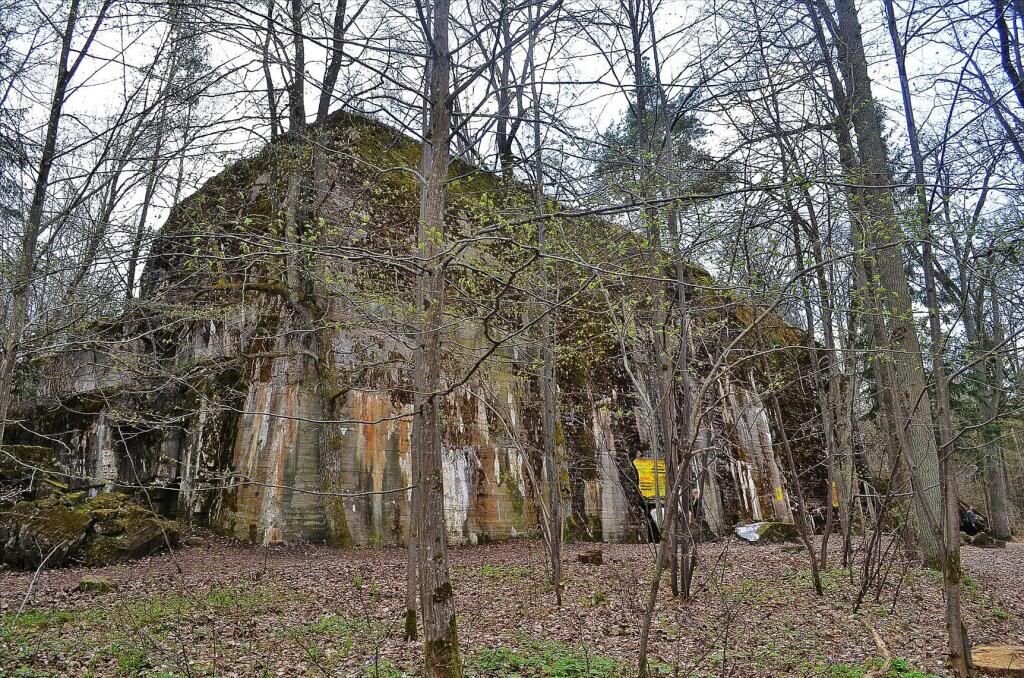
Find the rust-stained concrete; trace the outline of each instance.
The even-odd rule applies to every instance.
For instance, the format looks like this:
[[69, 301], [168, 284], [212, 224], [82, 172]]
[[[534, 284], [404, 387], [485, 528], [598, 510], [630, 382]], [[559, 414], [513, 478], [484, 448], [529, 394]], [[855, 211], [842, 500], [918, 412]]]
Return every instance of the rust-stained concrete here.
[[[409, 525], [411, 410], [412, 293], [407, 271], [354, 253], [408, 252], [409, 237], [400, 228], [415, 222], [415, 190], [390, 175], [374, 183], [346, 147], [332, 161], [337, 180], [323, 200], [330, 227], [325, 256], [313, 262], [312, 300], [300, 313], [282, 283], [277, 255], [225, 251], [238, 242], [215, 235], [232, 231], [251, 239], [277, 228], [273, 172], [255, 160], [232, 167], [177, 209], [164, 230], [215, 234], [194, 239], [159, 238], [145, 276], [142, 301], [164, 325], [154, 336], [64, 353], [47, 362], [36, 377], [40, 401], [26, 405], [38, 434], [7, 428], [10, 436], [52, 445], [69, 471], [94, 490], [143, 485], [158, 493], [164, 510], [256, 543], [323, 541], [338, 545], [403, 543]], [[530, 469], [541, 447], [535, 340], [524, 334], [492, 351], [475, 295], [456, 288], [444, 343], [443, 470], [447, 530], [452, 543], [478, 543], [538, 533]], [[638, 382], [624, 377], [624, 356], [604, 318], [585, 310], [563, 309], [553, 324], [568, 333], [559, 354], [559, 449], [568, 462], [564, 486], [574, 536], [628, 542], [646, 535], [632, 458], [656, 453], [651, 417], [643, 414]], [[771, 518], [791, 522], [790, 496], [776, 451], [777, 440], [753, 375], [717, 379], [700, 429], [695, 464], [707, 528], [722, 535], [735, 520]], [[385, 136], [386, 164], [403, 161], [395, 152], [419, 157], [411, 143], [364, 121], [362, 133]], [[216, 268], [196, 275], [185, 242], [212, 249]], [[483, 268], [503, 253], [479, 248], [465, 257]], [[782, 342], [795, 345], [791, 328], [778, 327]], [[351, 143], [341, 131], [331, 144]], [[731, 318], [721, 331], [734, 331], [737, 319]], [[798, 411], [797, 416], [813, 420], [813, 411]], [[466, 209], [481, 202], [473, 192]], [[512, 319], [526, 307], [512, 305]]]

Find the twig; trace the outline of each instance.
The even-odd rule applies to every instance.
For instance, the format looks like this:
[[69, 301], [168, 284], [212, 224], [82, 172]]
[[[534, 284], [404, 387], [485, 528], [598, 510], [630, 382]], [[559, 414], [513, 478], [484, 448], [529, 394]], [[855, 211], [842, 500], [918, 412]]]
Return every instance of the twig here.
[[867, 628], [871, 635], [879, 652], [885, 660], [883, 666], [876, 671], [869, 672], [867, 676], [886, 676], [892, 664], [892, 656], [886, 644], [876, 629], [865, 620], [861, 620], [866, 628]]

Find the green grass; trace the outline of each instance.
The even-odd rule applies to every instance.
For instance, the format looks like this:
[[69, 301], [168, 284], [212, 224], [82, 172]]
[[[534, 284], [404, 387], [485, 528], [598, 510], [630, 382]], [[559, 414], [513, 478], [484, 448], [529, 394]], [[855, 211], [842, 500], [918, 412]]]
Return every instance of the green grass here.
[[[829, 591], [839, 590], [849, 582], [849, 572], [841, 568], [831, 567], [819, 571], [819, 576], [824, 590]], [[794, 584], [798, 589], [810, 589], [813, 585], [810, 567], [797, 569], [789, 568], [784, 569], [783, 577]]]
[[270, 604], [272, 597], [270, 592], [264, 589], [249, 590], [238, 587], [215, 587], [208, 592], [205, 598], [206, 603], [213, 607], [221, 609], [230, 608], [248, 612], [263, 608]]
[[[278, 636], [301, 647], [307, 659], [316, 664], [330, 667], [338, 660], [351, 656], [354, 648], [364, 651], [373, 648], [376, 643], [383, 642], [387, 635], [387, 629], [382, 623], [366, 619], [350, 618], [335, 614], [324, 614], [310, 623], [278, 632]], [[366, 670], [364, 675], [370, 677], [391, 678], [403, 675], [400, 671], [388, 662], [382, 660], [375, 666], [371, 665]]]
[[384, 659], [367, 667], [363, 674], [364, 678], [403, 678], [408, 675], [388, 660]]
[[269, 606], [272, 600], [271, 592], [261, 589], [249, 590], [238, 587], [213, 587], [207, 592], [194, 595], [182, 595], [174, 593], [159, 594], [146, 598], [131, 599], [111, 608], [108, 613], [110, 620], [127, 622], [130, 626], [153, 627], [161, 627], [202, 611], [209, 610], [216, 614], [252, 614]]
[[961, 589], [965, 595], [969, 600], [977, 600], [980, 595], [980, 588], [977, 580], [967, 572], [963, 572], [962, 574], [960, 583]]
[[[508, 647], [488, 648], [470, 655], [466, 663], [466, 676], [492, 676], [502, 678], [614, 678], [635, 674], [635, 667], [606, 657], [591, 655], [579, 649], [553, 641], [532, 639], [526, 641], [521, 648], [516, 649]], [[651, 674], [655, 676], [672, 674], [668, 666], [652, 661]]]
[[931, 674], [914, 669], [907, 660], [897, 658], [893, 660], [886, 678], [938, 678], [935, 674]]
[[232, 616], [253, 615], [269, 608], [276, 593], [266, 588], [247, 588], [239, 586], [218, 586], [189, 595], [170, 593], [113, 601], [105, 605], [76, 610], [28, 609], [20, 615], [14, 613], [0, 614], [0, 675], [47, 676], [60, 674], [45, 667], [55, 659], [89, 653], [93, 658], [85, 675], [98, 670], [105, 675], [134, 676], [153, 676], [151, 651], [161, 646], [161, 639], [167, 637], [183, 624], [191, 624], [193, 636], [199, 640], [206, 630], [203, 621], [193, 622], [211, 616]]
[[368, 637], [380, 630], [372, 623], [364, 619], [350, 618], [334, 614], [325, 614], [308, 624], [284, 631], [283, 634], [289, 637], [316, 636], [322, 636], [332, 638]]
[[195, 605], [193, 601], [187, 598], [176, 595], [158, 595], [153, 597], [126, 601], [123, 605], [115, 606], [110, 613], [113, 618], [123, 618], [137, 625], [146, 627], [157, 625], [170, 620], [177, 619], [193, 610]]
[[117, 664], [118, 674], [124, 676], [136, 676], [141, 674], [144, 669], [148, 668], [148, 664], [146, 652], [141, 648], [131, 643], [127, 643], [113, 642], [106, 649], [106, 654], [115, 659]]
[[42, 676], [46, 674], [41, 673], [30, 667], [22, 666], [16, 669], [11, 675], [15, 678], [34, 678], [37, 676]]
[[19, 615], [15, 613], [0, 614], [0, 638], [4, 637], [5, 631], [13, 635], [28, 634], [49, 629], [53, 629], [70, 624], [103, 622], [107, 617], [107, 612], [99, 609], [64, 610], [48, 610], [30, 609], [23, 612]]
[[[872, 659], [859, 664], [835, 664], [823, 667], [821, 673], [816, 674], [827, 678], [863, 678], [870, 673], [876, 672], [885, 665], [882, 659]], [[935, 675], [917, 670], [905, 659], [895, 658], [890, 664], [888, 671], [884, 674], [886, 678], [939, 678]]]

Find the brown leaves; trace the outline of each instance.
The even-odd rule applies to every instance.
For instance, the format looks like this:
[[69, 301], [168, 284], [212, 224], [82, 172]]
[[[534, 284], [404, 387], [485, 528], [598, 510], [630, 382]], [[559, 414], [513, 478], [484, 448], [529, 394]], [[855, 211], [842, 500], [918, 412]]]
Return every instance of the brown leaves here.
[[[175, 554], [184, 574], [178, 575], [168, 554], [107, 568], [41, 572], [22, 617], [14, 620], [32, 573], [0, 572], [0, 673], [25, 667], [64, 674], [162, 671], [196, 675], [397, 675], [419, 673], [421, 645], [403, 641], [405, 553], [402, 549], [336, 549], [310, 545], [265, 549], [213, 537]], [[811, 595], [805, 557], [774, 546], [751, 548], [727, 541], [701, 547], [693, 601], [660, 599], [651, 641], [657, 670], [702, 674], [742, 676], [821, 675], [835, 665], [866, 666], [866, 660], [882, 661], [870, 628], [883, 638], [890, 655], [928, 672], [943, 673], [944, 638], [941, 591], [935, 576], [911, 567], [893, 606], [896, 581], [885, 587], [880, 604], [870, 604], [857, 617], [850, 612], [854, 587], [846, 570], [824, 570], [825, 597]], [[470, 675], [491, 675], [514, 659], [527, 669], [521, 675], [558, 675], [556, 666], [589, 666], [590, 675], [627, 675], [634, 669], [641, 604], [653, 563], [653, 549], [640, 545], [602, 545], [604, 566], [588, 567], [575, 558], [592, 546], [567, 544], [564, 556], [564, 605], [558, 609], [547, 577], [543, 544], [532, 540], [506, 544], [451, 548], [452, 576], [463, 656]], [[964, 560], [971, 575], [965, 588], [966, 613], [974, 642], [1024, 644], [1024, 592], [1018, 581], [1024, 566], [1024, 547], [1012, 543], [1004, 550], [965, 549]], [[81, 594], [76, 588], [84, 573], [108, 578], [118, 587], [111, 592]]]

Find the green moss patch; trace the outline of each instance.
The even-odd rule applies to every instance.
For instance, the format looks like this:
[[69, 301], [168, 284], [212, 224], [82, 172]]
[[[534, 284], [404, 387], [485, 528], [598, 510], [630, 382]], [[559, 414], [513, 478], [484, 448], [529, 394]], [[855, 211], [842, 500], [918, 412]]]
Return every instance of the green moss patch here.
[[[558, 642], [535, 639], [526, 639], [520, 648], [504, 647], [488, 648], [473, 654], [467, 661], [466, 672], [468, 676], [490, 676], [506, 678], [517, 677], [572, 678], [615, 678], [637, 674], [636, 667], [611, 658], [592, 654]], [[671, 676], [671, 668], [658, 662], [651, 662], [649, 669], [651, 676]]]
[[897, 658], [886, 664], [882, 659], [872, 659], [859, 664], [834, 664], [819, 667], [814, 674], [828, 678], [864, 678], [868, 676], [884, 676], [884, 678], [939, 678], [934, 674], [923, 672], [914, 668], [908, 660]]
[[2, 561], [15, 568], [34, 569], [41, 566], [51, 568], [71, 564], [94, 566], [108, 565], [145, 556], [177, 542], [179, 532], [176, 523], [163, 518], [137, 503], [127, 495], [109, 493], [86, 499], [83, 493], [72, 493], [40, 500], [19, 502], [0, 510], [0, 542], [3, 546]]

